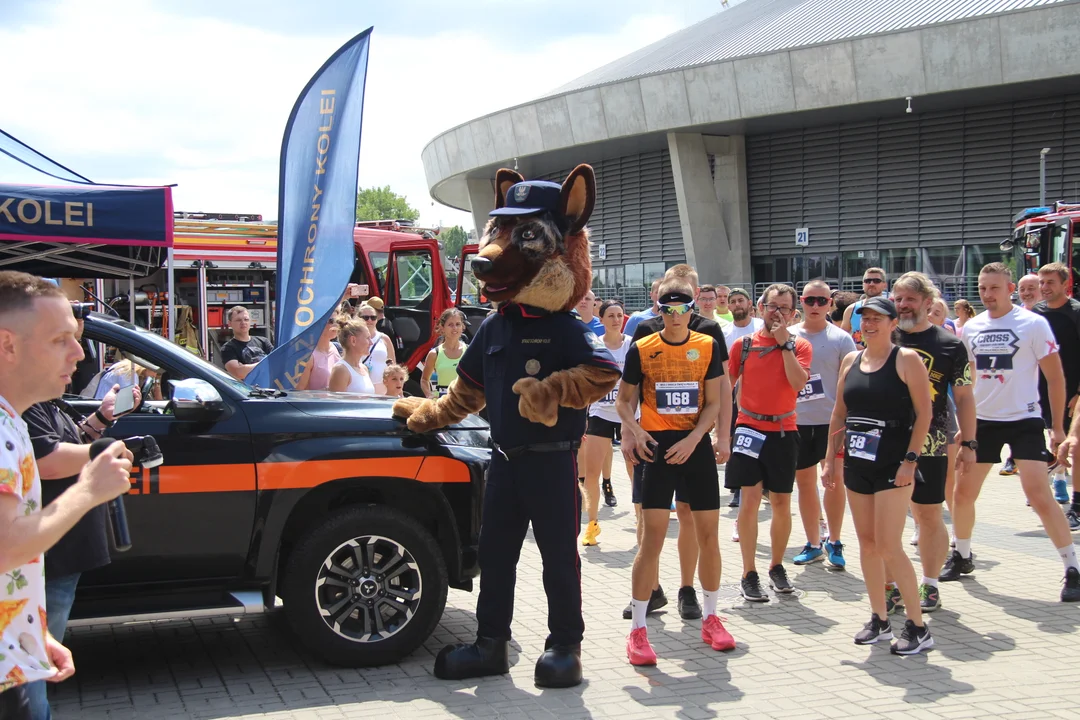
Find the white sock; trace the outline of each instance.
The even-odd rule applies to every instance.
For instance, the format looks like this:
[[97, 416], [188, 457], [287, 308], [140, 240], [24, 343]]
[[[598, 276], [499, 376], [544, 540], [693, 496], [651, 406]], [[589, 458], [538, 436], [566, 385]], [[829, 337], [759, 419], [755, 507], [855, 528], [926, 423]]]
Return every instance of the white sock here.
[[1077, 557], [1075, 546], [1074, 544], [1070, 544], [1062, 548], [1057, 549], [1063, 561], [1066, 572], [1070, 568], [1075, 568], [1080, 572], [1080, 562]]
[[898, 587], [896, 583], [894, 582], [886, 582], [886, 587], [892, 589], [897, 589]]
[[924, 575], [922, 579], [922, 584], [937, 588], [939, 587], [939, 582], [938, 578], [930, 578]]
[[964, 539], [956, 538], [956, 550], [962, 558], [969, 558], [971, 555], [971, 538]]
[[814, 549], [820, 549], [822, 545], [818, 544], [810, 544], [810, 547]]
[[708, 591], [703, 589], [704, 603], [704, 617], [709, 617], [717, 614], [718, 589], [713, 591]]
[[646, 627], [646, 621], [647, 611], [650, 599], [642, 600], [631, 599], [632, 619], [632, 625], [631, 630]]

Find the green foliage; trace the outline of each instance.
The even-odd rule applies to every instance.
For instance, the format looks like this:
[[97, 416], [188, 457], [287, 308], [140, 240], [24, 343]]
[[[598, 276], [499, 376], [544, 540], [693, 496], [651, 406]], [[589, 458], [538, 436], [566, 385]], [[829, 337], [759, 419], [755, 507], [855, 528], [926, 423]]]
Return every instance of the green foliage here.
[[357, 196], [356, 219], [360, 221], [381, 220], [405, 220], [414, 221], [419, 218], [420, 212], [409, 205], [405, 197], [395, 194], [388, 185], [380, 188], [376, 187], [362, 189]]
[[468, 243], [468, 233], [460, 226], [453, 226], [448, 228], [444, 228], [440, 233], [439, 238], [443, 245], [445, 255], [448, 259], [459, 258], [462, 247]]

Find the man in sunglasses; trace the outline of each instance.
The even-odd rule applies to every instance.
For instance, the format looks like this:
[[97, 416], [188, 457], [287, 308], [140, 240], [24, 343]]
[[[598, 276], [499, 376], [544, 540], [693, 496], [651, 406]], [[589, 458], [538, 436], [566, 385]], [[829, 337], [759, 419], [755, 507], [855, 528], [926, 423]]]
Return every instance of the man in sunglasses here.
[[[677, 490], [692, 513], [699, 557], [698, 572], [704, 592], [704, 619], [701, 629], [702, 640], [716, 650], [732, 650], [736, 644], [716, 613], [722, 562], [717, 537], [719, 513], [719, 479], [710, 432], [722, 411], [730, 407], [730, 400], [724, 391], [723, 342], [690, 329], [693, 309], [693, 288], [683, 278], [669, 277], [660, 286], [659, 302], [664, 328], [633, 343], [628, 350], [616, 406], [625, 431], [624, 438], [634, 437], [633, 464], [644, 464], [641, 495], [643, 533], [632, 571], [631, 631], [627, 641], [627, 656], [632, 665], [655, 665], [657, 658], [647, 638], [646, 620], [659, 567], [659, 560], [667, 530], [673, 495]], [[640, 396], [640, 421], [634, 417]], [[726, 442], [726, 425], [719, 426]]]
[[808, 341], [813, 349], [808, 382], [798, 393], [796, 404], [799, 441], [795, 477], [799, 490], [799, 509], [807, 539], [805, 547], [794, 559], [795, 565], [804, 565], [827, 559], [831, 566], [844, 569], [845, 562], [840, 534], [845, 508], [845, 490], [842, 483], [835, 483], [833, 488], [826, 490], [824, 502], [828, 533], [821, 525], [822, 508], [818, 498], [818, 464], [826, 457], [830, 421], [835, 403], [841, 364], [846, 355], [857, 350], [850, 335], [828, 321], [832, 305], [832, 294], [829, 285], [821, 280], [813, 280], [804, 287], [801, 299], [804, 321], [790, 328], [792, 334]]
[[787, 322], [795, 310], [797, 294], [790, 285], [774, 284], [765, 291], [762, 304], [764, 328], [732, 345], [728, 376], [741, 381], [737, 396], [738, 414], [731, 455], [725, 475], [725, 486], [730, 489], [740, 488], [742, 496], [738, 521], [744, 575], [740, 584], [743, 597], [750, 602], [768, 602], [768, 597], [761, 587], [756, 565], [758, 514], [763, 490], [768, 490], [772, 508], [770, 582], [776, 592], [786, 594], [794, 592], [782, 563], [791, 530], [790, 500], [794, 486], [799, 438], [796, 422], [796, 403], [798, 394], [808, 383], [813, 349], [808, 341], [789, 332]]
[[847, 308], [842, 323], [842, 329], [852, 335], [857, 346], [862, 347], [860, 326], [861, 316], [858, 311], [862, 307], [866, 300], [883, 295], [887, 297], [886, 290], [886, 275], [883, 269], [875, 267], [871, 267], [864, 272], [863, 281], [864, 298]]

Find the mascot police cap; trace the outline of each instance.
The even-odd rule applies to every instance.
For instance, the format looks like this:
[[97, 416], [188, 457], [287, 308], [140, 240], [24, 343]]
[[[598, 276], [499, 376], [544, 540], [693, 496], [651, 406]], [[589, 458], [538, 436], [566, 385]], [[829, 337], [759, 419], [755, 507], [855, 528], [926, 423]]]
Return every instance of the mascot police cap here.
[[524, 181], [515, 184], [508, 188], [505, 197], [505, 205], [490, 212], [490, 216], [513, 215], [528, 215], [549, 212], [559, 215], [562, 186], [557, 183], [546, 181]]

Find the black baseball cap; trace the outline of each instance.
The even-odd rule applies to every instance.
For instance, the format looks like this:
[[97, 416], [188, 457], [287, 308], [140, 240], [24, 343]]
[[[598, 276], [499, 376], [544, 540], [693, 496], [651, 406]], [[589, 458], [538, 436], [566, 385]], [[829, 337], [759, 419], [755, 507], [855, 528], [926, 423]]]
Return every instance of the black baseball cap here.
[[867, 309], [886, 315], [892, 319], [896, 319], [898, 315], [894, 302], [881, 296], [877, 296], [864, 301], [862, 305], [854, 311], [858, 314], [862, 314], [863, 311]]
[[550, 212], [557, 215], [559, 211], [562, 186], [554, 182], [534, 180], [517, 183], [511, 186], [506, 193], [505, 205], [490, 212], [489, 216], [522, 216]]

